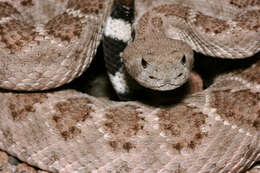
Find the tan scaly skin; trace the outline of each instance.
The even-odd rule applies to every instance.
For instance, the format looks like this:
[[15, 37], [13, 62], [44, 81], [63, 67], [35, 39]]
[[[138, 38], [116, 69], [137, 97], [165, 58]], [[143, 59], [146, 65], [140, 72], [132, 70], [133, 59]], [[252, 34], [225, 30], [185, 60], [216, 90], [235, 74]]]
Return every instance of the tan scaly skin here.
[[[73, 90], [39, 93], [30, 93], [0, 92], [0, 149], [7, 152], [25, 162], [47, 171], [64, 173], [93, 172], [182, 172], [186, 173], [203, 172], [217, 173], [222, 172], [242, 173], [254, 163], [260, 160], [260, 144], [259, 123], [260, 65], [259, 60], [255, 65], [243, 71], [233, 73], [218, 78], [210, 88], [202, 92], [188, 97], [181, 103], [164, 108], [145, 105], [139, 102], [114, 102], [96, 98]], [[51, 9], [56, 6], [50, 3], [55, 1], [32, 1], [19, 0], [15, 1], [7, 0], [13, 7], [9, 6], [1, 0], [1, 54], [6, 55], [1, 57], [1, 87], [22, 90], [28, 89], [33, 90], [44, 89], [58, 86], [71, 80], [83, 70], [89, 60], [84, 59], [85, 56], [92, 57], [99, 39], [104, 16], [106, 16], [111, 6], [111, 1], [91, 1], [90, 4], [84, 4], [90, 1], [79, 0], [57, 1], [58, 9], [66, 11], [66, 5], [61, 4], [68, 3], [76, 9], [63, 13], [58, 10], [49, 14], [52, 10], [41, 11], [40, 9]], [[48, 22], [37, 27], [30, 26], [35, 22], [43, 21]], [[252, 37], [251, 47], [255, 44], [254, 40], [260, 37]], [[23, 17], [30, 23], [26, 25], [23, 20], [17, 20]], [[56, 72], [55, 68], [62, 72], [61, 78]], [[71, 71], [75, 66], [81, 70]], [[57, 18], [50, 19], [52, 15], [58, 15]], [[20, 15], [15, 8], [24, 13]], [[100, 18], [96, 18], [98, 14], [102, 14]], [[96, 12], [97, 7], [102, 10]], [[61, 82], [56, 83], [54, 78]], [[25, 74], [30, 78], [24, 78]], [[94, 17], [89, 17], [94, 13]], [[84, 35], [87, 39], [83, 39]]]

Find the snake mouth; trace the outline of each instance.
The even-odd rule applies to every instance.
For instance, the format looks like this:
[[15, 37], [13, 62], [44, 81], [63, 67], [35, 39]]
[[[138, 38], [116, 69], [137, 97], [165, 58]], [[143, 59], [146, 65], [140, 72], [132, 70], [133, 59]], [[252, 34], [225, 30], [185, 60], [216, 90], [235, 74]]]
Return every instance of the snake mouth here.
[[168, 91], [176, 89], [182, 86], [188, 81], [189, 77], [188, 78], [186, 74], [184, 78], [184, 79], [180, 81], [176, 82], [178, 81], [171, 81], [163, 82], [163, 81], [156, 83], [153, 85], [147, 85], [146, 83], [146, 87], [154, 90], [161, 91]]
[[178, 84], [178, 85], [170, 83], [167, 83], [163, 84], [159, 86], [158, 87], [156, 90], [165, 91], [167, 91], [175, 89], [181, 86], [182, 86], [182, 84]]
[[188, 78], [186, 80], [186, 78], [183, 80], [178, 82], [170, 81], [167, 82], [160, 80], [156, 82], [150, 83], [147, 82], [139, 79], [140, 80], [136, 80], [140, 85], [146, 88], [158, 91], [168, 91], [176, 89], [180, 87], [185, 83], [187, 82]]
[[160, 85], [146, 86], [146, 87], [153, 90], [162, 91], [168, 91], [173, 90], [183, 85], [184, 84], [178, 84], [178, 85], [170, 83], [165, 83]]

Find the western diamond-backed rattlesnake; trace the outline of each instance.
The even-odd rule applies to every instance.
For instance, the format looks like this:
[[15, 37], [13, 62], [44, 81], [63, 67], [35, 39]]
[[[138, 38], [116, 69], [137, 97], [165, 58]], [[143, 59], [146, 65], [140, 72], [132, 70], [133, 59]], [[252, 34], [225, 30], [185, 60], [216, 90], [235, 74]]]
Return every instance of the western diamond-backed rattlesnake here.
[[[258, 62], [246, 70], [219, 77], [210, 88], [200, 93], [190, 96], [181, 103], [165, 108], [154, 107], [145, 105], [139, 102], [114, 102], [95, 98], [72, 90], [44, 93], [20, 93], [4, 92], [0, 93], [0, 148], [28, 163], [52, 172], [171, 172], [243, 172], [255, 162], [260, 160], [259, 123], [260, 64]], [[2, 13], [1, 28], [1, 34], [3, 58], [0, 85], [7, 88], [36, 90], [54, 87], [67, 82], [81, 73], [86, 66], [82, 57], [86, 55], [91, 58], [95, 51], [97, 43], [100, 37], [102, 22], [107, 15], [112, 3], [111, 1], [88, 1], [80, 0], [32, 1], [28, 0], [14, 1], [7, 1], [21, 11], [25, 12], [23, 17], [32, 22], [47, 22], [51, 15], [60, 14], [45, 25], [41, 23], [35, 27], [26, 25], [17, 20], [22, 17], [7, 3], [0, 3]], [[47, 13], [40, 13], [45, 8], [30, 8], [45, 5]], [[62, 10], [54, 11], [49, 10], [56, 5]], [[62, 13], [67, 2], [71, 8]], [[92, 37], [85, 40], [80, 37], [88, 34]], [[122, 4], [129, 2], [121, 0]], [[259, 1], [251, 2], [257, 5]], [[59, 68], [57, 74], [54, 68]], [[27, 75], [30, 79], [23, 77]], [[87, 25], [88, 21], [91, 25]]]
[[[231, 0], [222, 0], [218, 1], [210, 0], [187, 0], [181, 1], [177, 0], [161, 1], [154, 0], [145, 8], [141, 8], [137, 6], [137, 17], [133, 22], [133, 6], [123, 9], [121, 13], [113, 12], [106, 25], [105, 32], [104, 46], [105, 58], [110, 77], [114, 87], [120, 97], [126, 97], [131, 94], [132, 86], [130, 86], [132, 82], [127, 73], [140, 84], [148, 88], [156, 90], [171, 90], [181, 86], [188, 80], [193, 64], [193, 53], [192, 49], [203, 54], [216, 57], [236, 59], [249, 57], [260, 51], [260, 5], [259, 1]], [[131, 40], [131, 28], [132, 24], [134, 29]], [[113, 9], [119, 11], [121, 8]], [[140, 2], [136, 5], [143, 5]], [[124, 72], [126, 68], [128, 73]]]

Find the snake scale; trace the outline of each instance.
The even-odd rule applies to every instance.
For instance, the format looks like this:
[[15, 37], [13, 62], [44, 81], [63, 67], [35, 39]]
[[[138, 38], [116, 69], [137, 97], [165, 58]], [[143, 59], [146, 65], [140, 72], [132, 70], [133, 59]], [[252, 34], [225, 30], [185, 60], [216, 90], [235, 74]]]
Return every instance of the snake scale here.
[[[149, 48], [153, 42], [145, 33], [141, 39], [137, 32], [147, 32], [147, 25], [135, 23], [131, 17], [127, 18], [131, 11], [133, 1], [119, 0], [114, 3], [110, 0], [44, 0], [0, 0], [0, 7], [0, 70], [0, 87], [8, 89], [0, 92], [0, 149], [29, 164], [49, 172], [73, 173], [101, 172], [99, 173], [122, 172], [147, 173], [151, 172], [172, 173], [225, 173], [229, 172], [236, 173], [244, 172], [260, 159], [260, 62], [258, 61], [247, 69], [236, 71], [217, 77], [212, 85], [204, 91], [190, 95], [177, 104], [159, 107], [136, 101], [120, 102], [97, 98], [74, 90], [66, 90], [43, 92], [15, 92], [9, 89], [35, 91], [54, 88], [69, 82], [80, 75], [89, 65], [96, 50], [105, 27], [105, 37], [118, 33], [118, 29], [110, 30], [109, 22], [104, 22], [115, 8], [115, 4], [119, 5], [119, 12], [112, 17], [119, 17], [119, 25], [123, 23], [129, 27], [129, 23], [120, 20], [125, 19], [134, 25], [135, 32], [126, 31], [122, 25], [121, 42], [130, 43], [125, 52], [118, 51], [121, 61], [126, 61], [123, 56], [130, 57], [134, 54], [133, 47], [138, 52], [146, 54], [133, 45], [134, 41], [149, 40], [143, 44]], [[161, 38], [165, 40], [165, 33], [171, 38], [182, 37], [193, 42], [190, 38], [194, 36], [196, 43], [191, 44], [193, 49], [206, 51], [208, 55], [224, 52], [230, 53], [232, 46], [237, 54], [233, 57], [244, 58], [259, 52], [259, 0], [223, 0], [216, 4], [211, 0], [198, 0], [193, 2], [194, 7], [201, 7], [203, 12], [207, 12], [207, 8], [215, 6], [216, 12], [223, 8], [227, 15], [233, 16], [236, 11], [240, 16], [236, 22], [226, 23], [227, 31], [229, 27], [239, 28], [241, 32], [236, 40], [233, 33], [226, 32], [225, 46], [222, 47], [210, 39], [213, 47], [208, 50], [204, 47], [205, 43], [198, 39], [195, 34], [189, 37], [175, 29], [167, 31], [162, 33], [160, 29], [165, 23], [154, 14], [170, 16], [178, 14], [185, 19], [185, 10], [178, 10], [174, 4], [160, 5], [139, 16], [136, 21], [144, 21], [151, 15], [153, 20], [146, 20], [157, 26], [156, 30], [149, 30], [156, 39]], [[222, 26], [217, 24], [223, 22], [225, 16], [215, 19], [201, 13], [192, 13], [193, 17], [200, 16], [201, 20], [213, 27], [199, 28], [209, 34], [215, 33], [214, 37], [221, 40]], [[177, 72], [187, 69], [187, 75], [192, 62], [189, 53], [183, 52], [176, 44], [177, 51], [175, 65]], [[141, 60], [141, 67], [148, 67], [152, 62], [148, 59]], [[189, 9], [191, 1], [187, 0], [185, 8]], [[183, 43], [183, 47], [190, 52], [191, 48]], [[241, 14], [240, 8], [250, 9]], [[229, 46], [230, 39], [237, 44]], [[121, 12], [127, 16], [121, 19]], [[127, 61], [124, 68], [132, 63]], [[172, 22], [166, 24], [171, 29]], [[164, 53], [168, 54], [167, 49], [162, 49]], [[123, 69], [120, 63], [117, 69]], [[238, 44], [242, 38], [243, 45]], [[186, 59], [183, 64], [183, 53]], [[135, 73], [139, 70], [131, 68]], [[176, 54], [176, 49], [170, 51]], [[153, 58], [152, 52], [147, 52]], [[130, 10], [125, 13], [122, 9]], [[239, 47], [247, 51], [240, 51]], [[183, 78], [180, 83], [187, 79]], [[112, 24], [115, 20], [111, 18]]]

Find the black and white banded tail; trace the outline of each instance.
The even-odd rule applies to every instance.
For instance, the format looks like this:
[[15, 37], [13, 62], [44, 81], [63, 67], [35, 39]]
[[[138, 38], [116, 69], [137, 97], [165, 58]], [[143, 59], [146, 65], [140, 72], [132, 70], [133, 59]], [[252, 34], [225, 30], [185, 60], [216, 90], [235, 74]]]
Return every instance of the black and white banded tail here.
[[121, 99], [128, 96], [130, 92], [129, 83], [129, 77], [124, 69], [124, 65], [122, 60], [121, 55], [125, 48], [132, 39], [132, 26], [134, 18], [134, 0], [115, 0], [112, 9], [112, 11], [106, 22], [103, 41], [104, 57], [107, 70], [110, 80], [116, 92]]

